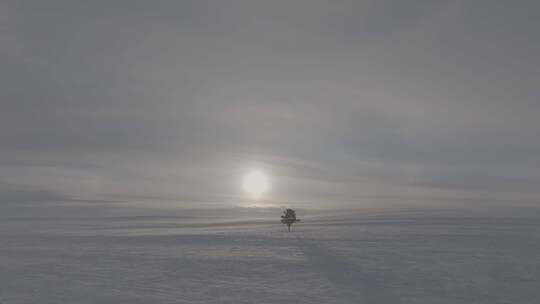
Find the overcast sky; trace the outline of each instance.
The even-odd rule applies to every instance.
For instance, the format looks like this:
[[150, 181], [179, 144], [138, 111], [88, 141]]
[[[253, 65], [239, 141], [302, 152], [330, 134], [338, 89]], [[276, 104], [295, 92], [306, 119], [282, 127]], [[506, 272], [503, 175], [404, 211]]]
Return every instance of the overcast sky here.
[[271, 190], [264, 198], [264, 203], [280, 206], [346, 207], [411, 201], [436, 202], [534, 201], [540, 194], [540, 6], [537, 1], [476, 0], [472, 1], [293, 0], [93, 1], [57, 0], [15, 1], [0, 1], [0, 197], [1, 201], [58, 200], [170, 201], [179, 206], [250, 204], [239, 187], [244, 173], [255, 167], [266, 171], [271, 182]]

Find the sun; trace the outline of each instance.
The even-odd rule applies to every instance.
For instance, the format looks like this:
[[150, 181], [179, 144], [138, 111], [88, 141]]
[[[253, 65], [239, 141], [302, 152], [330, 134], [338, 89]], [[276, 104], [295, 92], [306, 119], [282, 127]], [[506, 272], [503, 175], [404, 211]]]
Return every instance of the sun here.
[[264, 173], [260, 171], [251, 171], [244, 176], [243, 183], [243, 188], [245, 192], [256, 197], [258, 197], [268, 191], [269, 185], [268, 179]]

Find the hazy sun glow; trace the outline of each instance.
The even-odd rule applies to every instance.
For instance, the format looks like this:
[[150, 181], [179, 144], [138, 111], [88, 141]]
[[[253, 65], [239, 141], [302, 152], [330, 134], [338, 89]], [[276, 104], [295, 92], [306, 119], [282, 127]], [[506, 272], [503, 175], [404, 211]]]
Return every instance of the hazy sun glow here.
[[265, 174], [260, 171], [252, 171], [245, 175], [243, 182], [243, 188], [246, 193], [256, 196], [260, 196], [268, 190], [269, 185], [268, 180]]

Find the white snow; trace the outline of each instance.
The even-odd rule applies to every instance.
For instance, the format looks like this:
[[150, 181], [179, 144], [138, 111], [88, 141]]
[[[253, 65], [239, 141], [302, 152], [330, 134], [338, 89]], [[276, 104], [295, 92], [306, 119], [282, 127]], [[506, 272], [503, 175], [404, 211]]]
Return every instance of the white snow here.
[[195, 212], [131, 209], [123, 206], [89, 205], [65, 205], [34, 204], [26, 206], [0, 205], [0, 304], [29, 303], [339, 303], [536, 303], [540, 297], [540, 219], [537, 212], [509, 213], [434, 210], [359, 212], [328, 216], [321, 213], [304, 217], [298, 212], [301, 223], [294, 225], [290, 234], [279, 221], [279, 213], [250, 213], [205, 216], [205, 211]]

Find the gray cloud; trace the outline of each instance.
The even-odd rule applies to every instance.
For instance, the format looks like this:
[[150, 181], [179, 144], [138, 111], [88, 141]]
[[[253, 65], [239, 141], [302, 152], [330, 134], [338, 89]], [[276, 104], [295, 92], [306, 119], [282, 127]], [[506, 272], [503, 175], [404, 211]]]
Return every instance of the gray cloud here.
[[37, 189], [34, 187], [29, 188], [16, 185], [4, 184], [0, 184], [0, 201], [3, 203], [26, 203], [53, 202], [64, 201], [68, 198], [62, 194], [54, 191], [43, 189]]
[[236, 203], [243, 200], [237, 185], [242, 174], [251, 167], [262, 166], [272, 177], [273, 189], [269, 200], [276, 202], [311, 202], [315, 205], [362, 204], [366, 197], [473, 197], [501, 193], [516, 199], [536, 195], [540, 149], [538, 88], [540, 43], [536, 31], [539, 21], [531, 15], [540, 7], [533, 1], [519, 1], [510, 5], [505, 1], [261, 1], [232, 0], [223, 1], [4, 1], [0, 8], [0, 49], [2, 69], [0, 76], [0, 182], [51, 190], [73, 198], [161, 197], [183, 201]]

